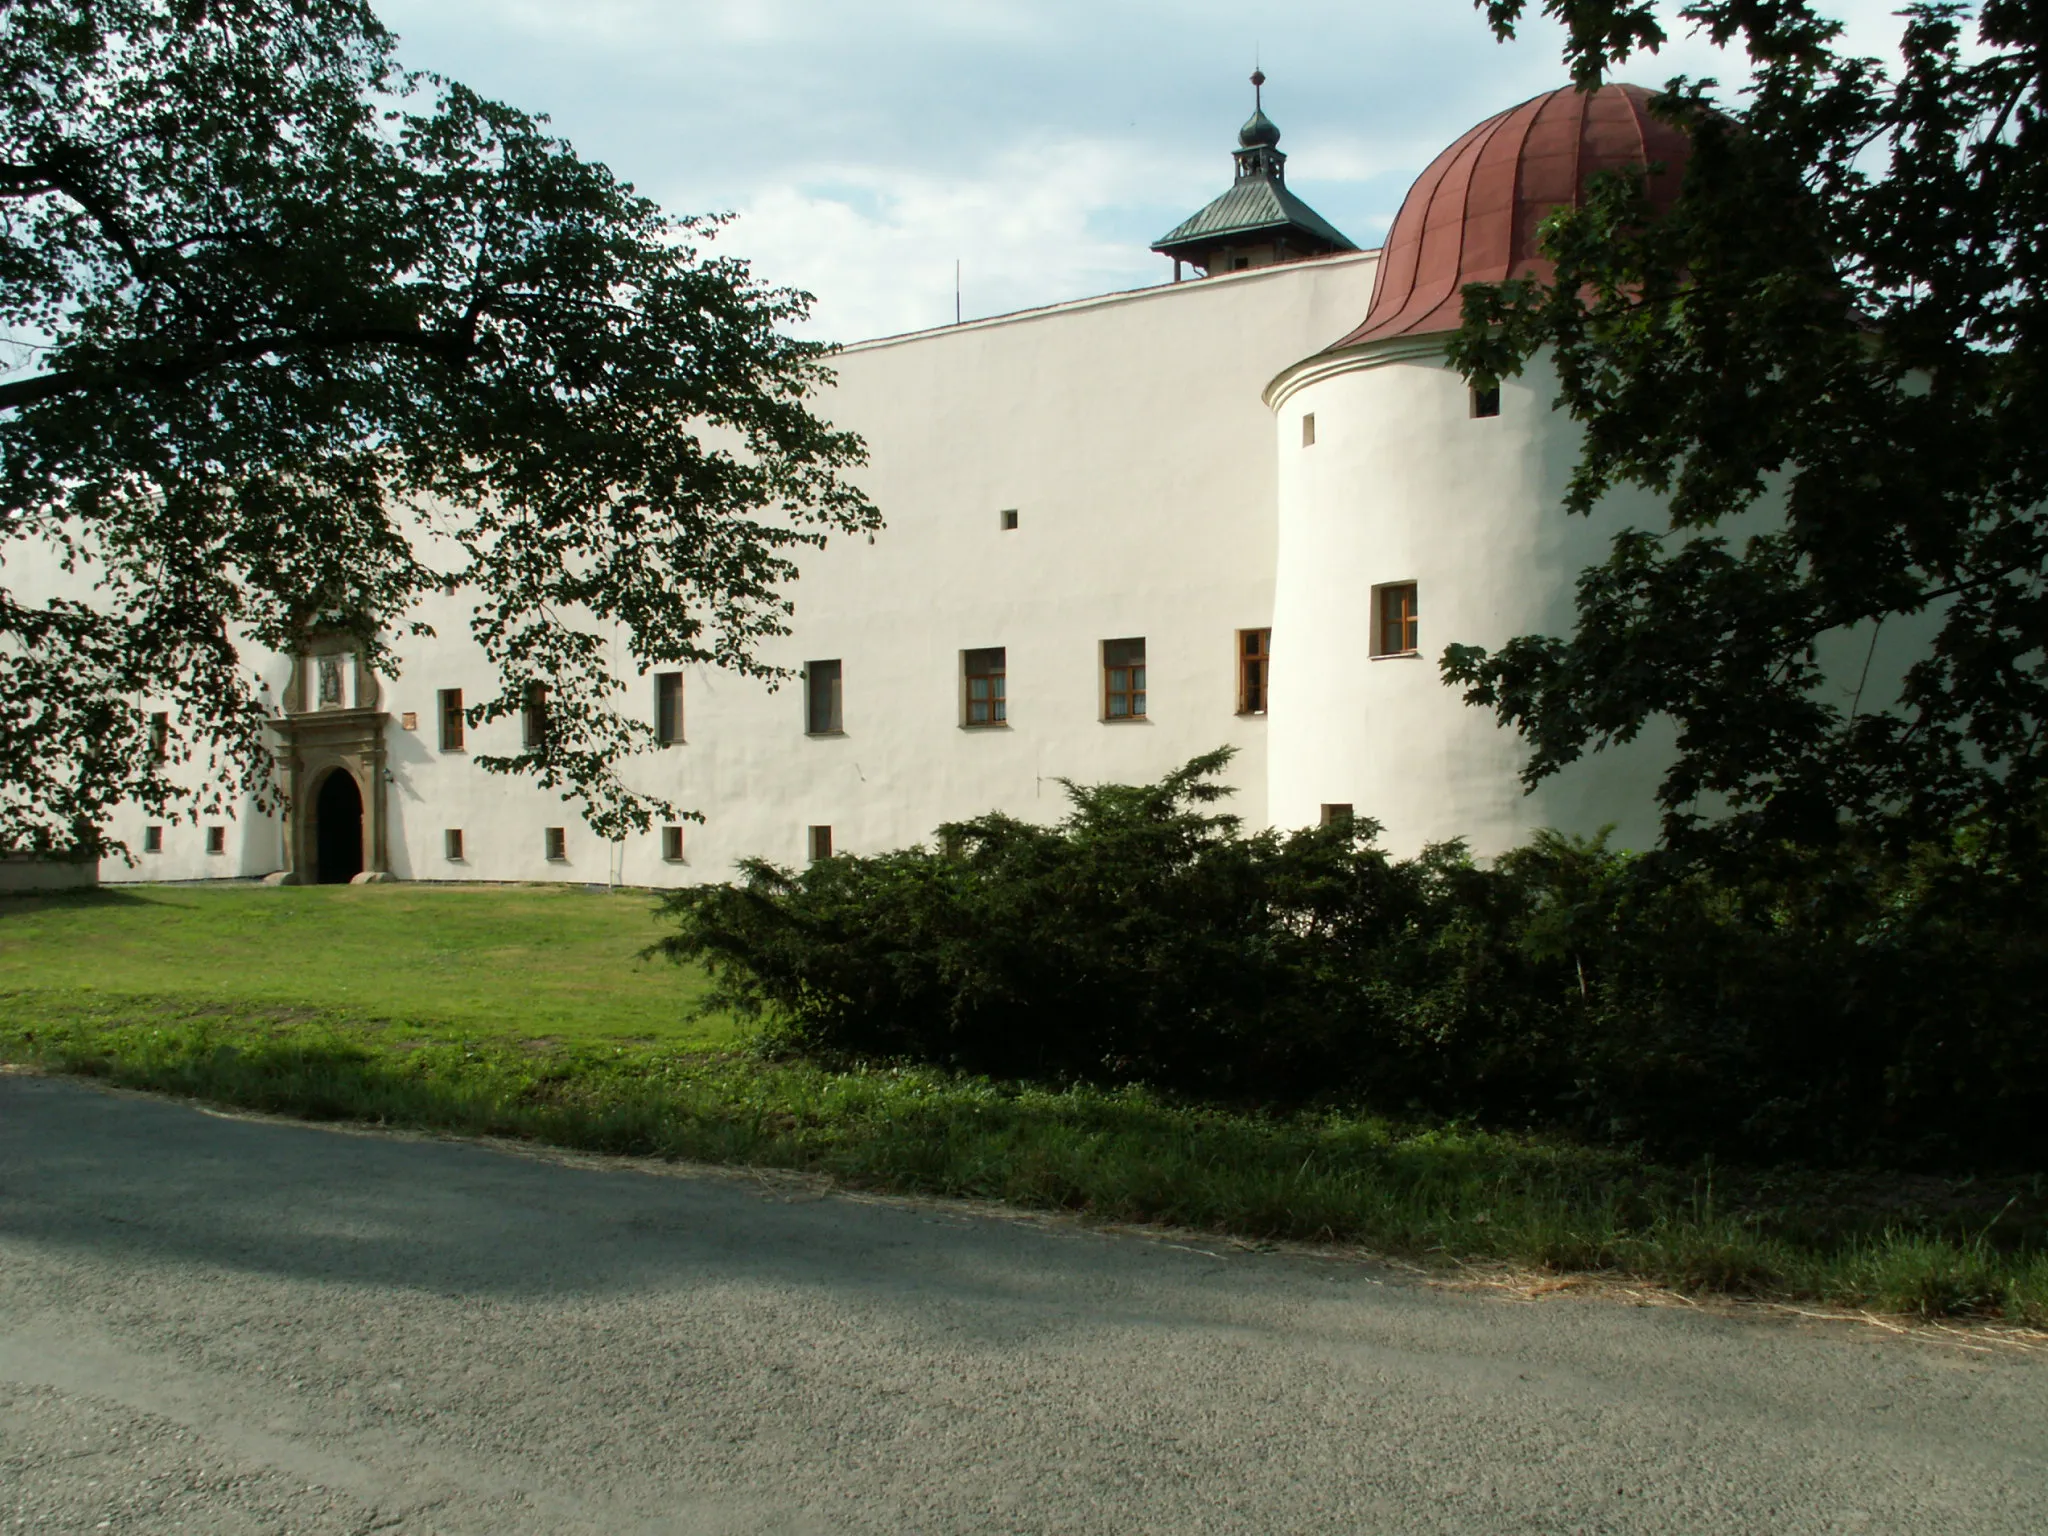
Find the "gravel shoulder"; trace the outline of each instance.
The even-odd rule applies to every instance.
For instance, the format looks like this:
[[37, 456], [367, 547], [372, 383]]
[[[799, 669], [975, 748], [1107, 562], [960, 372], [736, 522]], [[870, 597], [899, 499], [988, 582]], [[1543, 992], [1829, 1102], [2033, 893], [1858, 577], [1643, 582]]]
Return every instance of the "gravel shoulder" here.
[[0, 1531], [536, 1533], [1119, 1532], [2036, 1532], [2048, 1528], [2048, 1360], [1786, 1318], [1444, 1288], [1358, 1259], [1147, 1237], [951, 1204], [837, 1195], [800, 1180], [519, 1154], [499, 1147], [259, 1121], [27, 1075], [0, 1075]]

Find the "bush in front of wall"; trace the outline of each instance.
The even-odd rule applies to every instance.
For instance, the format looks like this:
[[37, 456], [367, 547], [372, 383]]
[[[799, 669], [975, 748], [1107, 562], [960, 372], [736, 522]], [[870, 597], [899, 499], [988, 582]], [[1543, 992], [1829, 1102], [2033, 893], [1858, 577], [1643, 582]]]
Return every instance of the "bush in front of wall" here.
[[2048, 1062], [2040, 1021], [2048, 990], [2040, 897], [2018, 879], [1954, 849], [1880, 861], [1838, 849], [1728, 875], [1547, 833], [1483, 868], [1452, 843], [1397, 861], [1375, 846], [1372, 822], [1250, 834], [1219, 809], [1222, 750], [1147, 785], [1066, 786], [1072, 810], [1052, 827], [995, 814], [941, 827], [936, 847], [818, 861], [798, 872], [753, 860], [738, 883], [685, 889], [668, 900], [679, 927], [662, 947], [711, 968], [720, 1005], [768, 1018], [770, 1047], [824, 1058], [916, 1061], [1005, 1078], [1147, 1084], [1180, 1094], [1283, 1108], [1341, 1100], [1387, 1111], [1572, 1128], [1595, 1138], [1748, 1156], [2027, 1156], [2031, 1124], [2048, 1123]]

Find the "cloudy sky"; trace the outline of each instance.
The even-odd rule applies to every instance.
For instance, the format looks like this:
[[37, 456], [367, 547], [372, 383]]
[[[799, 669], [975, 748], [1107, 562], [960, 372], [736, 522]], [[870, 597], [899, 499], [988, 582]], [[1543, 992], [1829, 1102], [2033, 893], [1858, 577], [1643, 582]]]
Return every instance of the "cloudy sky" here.
[[[1556, 30], [1538, 22], [1511, 45], [1495, 44], [1481, 16], [1460, 0], [1377, 0], [1253, 4], [1198, 0], [401, 0], [380, 0], [379, 13], [401, 35], [401, 58], [553, 120], [558, 132], [674, 212], [733, 211], [740, 219], [720, 240], [769, 278], [816, 294], [811, 333], [845, 341], [950, 322], [956, 259], [969, 318], [1164, 280], [1171, 268], [1148, 244], [1227, 186], [1236, 129], [1250, 111], [1254, 54], [1267, 73], [1266, 108], [1282, 130], [1291, 187], [1362, 247], [1379, 244], [1413, 176], [1472, 122], [1564, 81]], [[1621, 71], [1619, 77], [1652, 86], [1679, 72], [1739, 81], [1742, 61], [1686, 39]], [[1885, 51], [1896, 30], [1883, 0], [1838, 0], [1859, 49]]]

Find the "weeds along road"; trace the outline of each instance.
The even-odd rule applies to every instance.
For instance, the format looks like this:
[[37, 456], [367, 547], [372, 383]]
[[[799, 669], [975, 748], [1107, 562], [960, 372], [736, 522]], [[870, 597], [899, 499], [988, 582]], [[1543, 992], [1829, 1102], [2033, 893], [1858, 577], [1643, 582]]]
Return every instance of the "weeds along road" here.
[[546, 1160], [480, 1146], [295, 1127], [22, 1076], [0, 1076], [0, 1531], [537, 1533], [1086, 1532], [2029, 1532], [2048, 1531], [2048, 1360], [1966, 1352], [1859, 1328], [1568, 1300], [1531, 1304], [1436, 1288], [1359, 1263], [1163, 1242], [917, 1203], [822, 1196], [756, 1178]]

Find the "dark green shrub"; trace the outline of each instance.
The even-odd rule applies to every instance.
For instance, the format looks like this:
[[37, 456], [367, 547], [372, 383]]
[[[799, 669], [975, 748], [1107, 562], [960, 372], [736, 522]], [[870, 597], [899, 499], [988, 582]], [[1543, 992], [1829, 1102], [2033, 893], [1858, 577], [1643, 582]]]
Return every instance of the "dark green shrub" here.
[[1073, 809], [1056, 827], [992, 815], [940, 828], [938, 848], [822, 860], [799, 872], [752, 861], [739, 884], [681, 890], [668, 901], [679, 927], [663, 948], [707, 963], [719, 986], [712, 1003], [768, 1016], [782, 1048], [829, 1057], [914, 1060], [1003, 1077], [1145, 1083], [1182, 1093], [1283, 1107], [1334, 1100], [1501, 1123], [1559, 1125], [1676, 1154], [1712, 1150], [1751, 1156], [2008, 1156], [2039, 1162], [2033, 1126], [2048, 1122], [2041, 1005], [2048, 995], [2040, 895], [2025, 881], [1956, 849], [1882, 860], [1842, 849], [1759, 863], [1736, 877], [1547, 833], [1482, 869], [1452, 843], [1397, 861], [1373, 846], [1372, 822], [1250, 835], [1216, 807], [1218, 751], [1148, 786], [1066, 786]]

